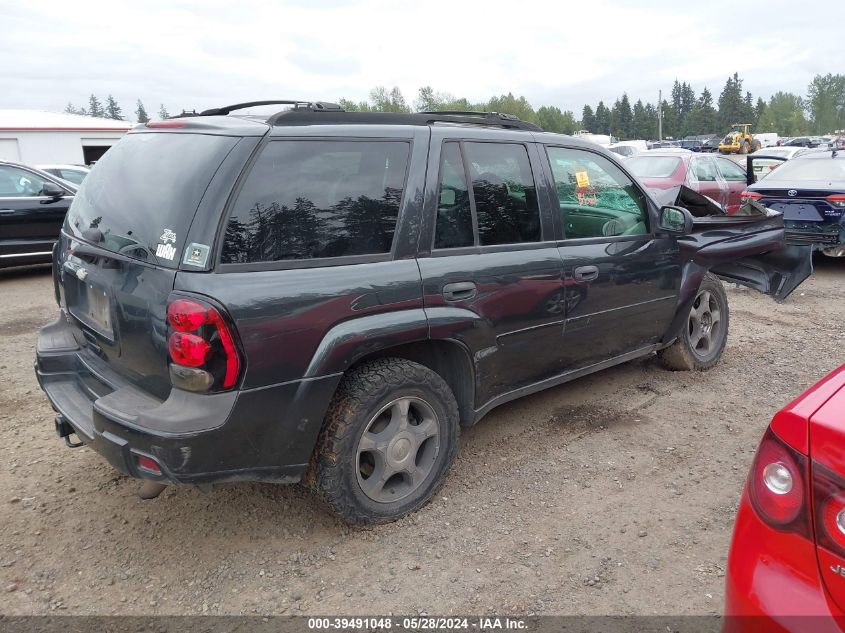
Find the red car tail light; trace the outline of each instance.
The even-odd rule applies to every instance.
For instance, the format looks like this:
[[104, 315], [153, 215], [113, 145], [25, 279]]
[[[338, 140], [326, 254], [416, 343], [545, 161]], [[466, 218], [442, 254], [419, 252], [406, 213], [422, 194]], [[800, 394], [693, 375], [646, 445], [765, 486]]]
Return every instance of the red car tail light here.
[[178, 297], [169, 302], [167, 312], [167, 323], [173, 331], [168, 338], [168, 349], [172, 362], [182, 367], [194, 368], [208, 374], [203, 380], [189, 380], [191, 374], [185, 371], [171, 372], [171, 379], [175, 386], [190, 390], [196, 390], [198, 385], [209, 385], [216, 390], [233, 388], [237, 380], [241, 365], [240, 356], [231, 329], [220, 310], [199, 299]]
[[820, 464], [814, 461], [812, 465], [813, 473], [813, 488], [816, 525], [815, 525], [817, 545], [821, 546], [840, 556], [845, 557], [845, 480]]
[[752, 191], [747, 191], [747, 190], [740, 193], [740, 197], [745, 200], [746, 199], [752, 199], [757, 200], [763, 197], [760, 193]]
[[769, 427], [759, 447], [749, 477], [748, 488], [751, 501], [756, 512], [766, 523], [779, 530], [795, 532], [809, 537], [807, 476], [807, 459], [785, 443]]

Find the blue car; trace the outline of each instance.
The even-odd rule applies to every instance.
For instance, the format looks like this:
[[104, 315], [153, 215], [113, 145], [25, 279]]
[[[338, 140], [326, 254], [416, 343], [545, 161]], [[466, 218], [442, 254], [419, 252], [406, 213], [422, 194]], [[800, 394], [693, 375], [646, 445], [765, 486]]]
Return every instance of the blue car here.
[[[784, 213], [787, 242], [812, 245], [815, 250], [821, 250], [824, 254], [835, 257], [845, 256], [845, 148], [827, 150], [810, 150], [788, 161], [781, 157], [767, 156], [762, 152], [748, 159], [749, 186], [741, 196], [747, 200], [753, 200], [770, 209]], [[755, 164], [757, 173], [766, 173], [755, 182]]]

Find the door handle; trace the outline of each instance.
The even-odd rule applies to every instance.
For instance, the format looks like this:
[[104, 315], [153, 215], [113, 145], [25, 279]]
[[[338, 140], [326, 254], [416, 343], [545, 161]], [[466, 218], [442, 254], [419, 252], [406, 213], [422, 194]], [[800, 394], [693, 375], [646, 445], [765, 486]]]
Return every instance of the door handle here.
[[443, 297], [448, 301], [459, 301], [474, 298], [477, 292], [477, 288], [476, 283], [469, 281], [446, 284], [443, 288], [442, 293]]
[[576, 267], [573, 272], [573, 276], [576, 281], [584, 281], [582, 282], [592, 281], [598, 278], [599, 274], [599, 270], [597, 266], [588, 266]]
[[16, 210], [12, 209], [0, 209], [0, 215], [5, 215], [14, 214]]

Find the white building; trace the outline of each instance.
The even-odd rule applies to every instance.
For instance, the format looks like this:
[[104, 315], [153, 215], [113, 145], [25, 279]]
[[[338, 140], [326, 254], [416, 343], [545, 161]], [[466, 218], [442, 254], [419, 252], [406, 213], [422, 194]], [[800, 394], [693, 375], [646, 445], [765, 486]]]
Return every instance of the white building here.
[[35, 110], [0, 109], [0, 159], [32, 164], [89, 164], [98, 159], [134, 125], [130, 122], [79, 115]]

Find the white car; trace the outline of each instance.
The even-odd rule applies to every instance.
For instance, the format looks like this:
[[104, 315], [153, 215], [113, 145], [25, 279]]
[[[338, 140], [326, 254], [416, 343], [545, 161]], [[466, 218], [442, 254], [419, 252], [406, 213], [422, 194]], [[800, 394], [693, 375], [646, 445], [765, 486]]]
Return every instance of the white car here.
[[[784, 159], [788, 160], [809, 150], [808, 148], [795, 146], [780, 146], [760, 149], [748, 155], [750, 156], [771, 157]], [[758, 180], [782, 164], [782, 161], [776, 160], [769, 161], [761, 160], [754, 161], [754, 174]]]
[[52, 164], [50, 165], [36, 165], [35, 167], [52, 175], [56, 176], [77, 186], [79, 186], [90, 171], [88, 167], [80, 165], [60, 164]]

